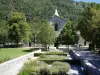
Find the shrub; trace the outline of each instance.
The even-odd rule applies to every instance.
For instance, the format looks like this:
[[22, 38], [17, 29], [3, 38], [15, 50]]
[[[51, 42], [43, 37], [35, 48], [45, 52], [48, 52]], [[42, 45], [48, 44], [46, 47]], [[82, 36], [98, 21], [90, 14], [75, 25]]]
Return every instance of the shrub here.
[[47, 55], [62, 55], [67, 56], [67, 53], [65, 53], [62, 51], [48, 51], [44, 53], [35, 53], [34, 56]]
[[36, 60], [31, 60], [27, 62], [26, 62], [22, 68], [19, 74], [17, 75], [42, 75], [46, 74], [49, 75], [50, 71], [49, 73], [49, 68], [48, 64], [47, 64], [44, 62]]
[[50, 68], [46, 66], [42, 66], [40, 69], [40, 75], [50, 75]]
[[49, 64], [51, 64], [56, 61], [65, 61], [67, 57], [66, 56], [56, 55], [41, 55], [38, 59], [38, 60], [43, 61]]
[[69, 70], [70, 69], [70, 65], [68, 63], [58, 62], [54, 62], [51, 67], [49, 66], [48, 65], [48, 64], [44, 63], [46, 62], [42, 62], [37, 60], [31, 60], [27, 62], [26, 62], [22, 68], [19, 74], [17, 75], [66, 75], [66, 74]]
[[70, 70], [70, 64], [69, 64], [65, 62], [59, 62], [57, 61], [53, 63], [52, 66], [60, 66], [65, 67], [67, 72]]
[[42, 55], [37, 59], [42, 60], [63, 60], [67, 58], [66, 56], [56, 55]]
[[58, 51], [50, 51], [46, 53], [48, 54], [66, 54], [62, 51], [56, 50]]
[[70, 65], [68, 63], [60, 62], [56, 61], [58, 62], [55, 62], [52, 64], [51, 71], [50, 71], [52, 75], [67, 75], [67, 73], [70, 69]]

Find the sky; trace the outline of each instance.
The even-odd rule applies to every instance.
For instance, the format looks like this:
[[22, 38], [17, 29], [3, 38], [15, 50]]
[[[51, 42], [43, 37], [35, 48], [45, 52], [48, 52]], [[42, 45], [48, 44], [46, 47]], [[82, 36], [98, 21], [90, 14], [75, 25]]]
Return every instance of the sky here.
[[93, 2], [100, 3], [100, 0], [74, 0], [76, 1], [80, 1], [89, 2]]

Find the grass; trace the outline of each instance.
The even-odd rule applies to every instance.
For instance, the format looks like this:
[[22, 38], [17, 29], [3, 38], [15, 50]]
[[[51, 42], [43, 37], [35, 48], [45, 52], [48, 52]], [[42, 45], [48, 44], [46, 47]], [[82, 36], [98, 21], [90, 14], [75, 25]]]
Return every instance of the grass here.
[[35, 50], [28, 48], [1, 48], [0, 51], [0, 63], [1, 63], [8, 60], [21, 56], [31, 52]]

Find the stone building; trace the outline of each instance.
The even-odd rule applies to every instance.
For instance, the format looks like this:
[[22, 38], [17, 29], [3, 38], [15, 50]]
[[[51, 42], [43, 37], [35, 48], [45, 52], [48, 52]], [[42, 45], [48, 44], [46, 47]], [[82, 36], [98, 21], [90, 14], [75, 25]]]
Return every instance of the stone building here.
[[60, 32], [66, 23], [66, 20], [61, 18], [58, 13], [57, 9], [56, 8], [55, 13], [49, 21], [51, 26], [53, 27], [54, 31]]

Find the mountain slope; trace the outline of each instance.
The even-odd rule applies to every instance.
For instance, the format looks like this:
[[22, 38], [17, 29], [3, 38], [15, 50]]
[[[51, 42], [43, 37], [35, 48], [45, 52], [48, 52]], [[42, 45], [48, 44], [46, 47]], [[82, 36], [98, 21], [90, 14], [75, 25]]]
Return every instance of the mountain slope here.
[[78, 4], [75, 2], [71, 0], [0, 0], [0, 11], [1, 9], [0, 14], [0, 19], [3, 19], [8, 20], [9, 18], [9, 14], [10, 16], [11, 12], [15, 11], [19, 11], [24, 12], [26, 16], [28, 21], [33, 21], [35, 19], [45, 19], [47, 20], [51, 18], [54, 14], [55, 9], [57, 8], [60, 16], [61, 17], [65, 19], [71, 19], [74, 23], [76, 27], [78, 21], [81, 17], [81, 12], [82, 14], [83, 7], [82, 7]]

